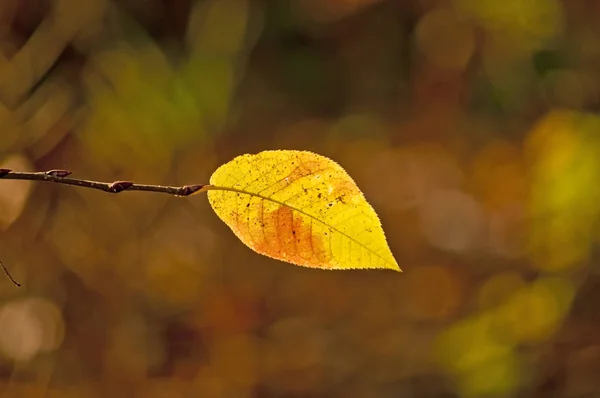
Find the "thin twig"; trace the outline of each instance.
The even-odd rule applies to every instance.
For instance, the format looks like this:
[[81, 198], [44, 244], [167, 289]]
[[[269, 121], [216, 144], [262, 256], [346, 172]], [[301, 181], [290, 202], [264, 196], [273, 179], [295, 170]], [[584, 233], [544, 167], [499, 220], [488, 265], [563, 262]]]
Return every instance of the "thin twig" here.
[[7, 268], [6, 268], [1, 260], [0, 261], [0, 265], [3, 270], [5, 274], [8, 278], [15, 286], [20, 287], [21, 287], [21, 284], [16, 281], [9, 272]]
[[9, 169], [0, 169], [0, 179], [23, 180], [46, 182], [51, 182], [99, 190], [109, 193], [119, 193], [125, 191], [143, 191], [168, 194], [176, 196], [189, 196], [195, 193], [207, 191], [211, 188], [211, 185], [205, 184], [178, 186], [165, 186], [157, 185], [139, 184], [129, 181], [117, 181], [110, 183], [79, 179], [71, 178], [67, 177], [73, 172], [66, 170], [51, 170], [44, 172], [15, 172]]
[[[109, 193], [119, 193], [125, 191], [142, 191], [160, 193], [183, 197], [191, 195], [200, 192], [208, 191], [213, 186], [206, 184], [189, 185], [179, 186], [165, 186], [157, 185], [139, 184], [128, 181], [117, 181], [110, 183], [79, 179], [71, 178], [67, 177], [73, 172], [66, 170], [51, 170], [44, 172], [15, 172], [9, 169], [0, 169], [0, 179], [23, 180], [49, 182], [99, 190]], [[6, 275], [12, 283], [18, 287], [22, 286], [11, 275], [0, 259], [0, 265]]]

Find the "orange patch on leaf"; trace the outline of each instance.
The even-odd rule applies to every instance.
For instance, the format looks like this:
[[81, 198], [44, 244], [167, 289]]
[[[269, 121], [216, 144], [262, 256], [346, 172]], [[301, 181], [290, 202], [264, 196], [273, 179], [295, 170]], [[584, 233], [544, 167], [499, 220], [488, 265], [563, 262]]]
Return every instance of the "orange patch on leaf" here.
[[[242, 240], [246, 241], [249, 246], [259, 253], [277, 259], [308, 267], [319, 268], [330, 268], [332, 256], [326, 245], [323, 238], [313, 233], [313, 222], [304, 215], [285, 206], [281, 206], [275, 211], [264, 213], [262, 219], [250, 221], [244, 220], [243, 223], [254, 222], [260, 223], [263, 232], [262, 236], [252, 236], [240, 233]], [[258, 229], [245, 224], [241, 230], [248, 231]]]
[[342, 203], [347, 203], [351, 202], [356, 195], [359, 195], [359, 192], [354, 184], [350, 181], [339, 179], [332, 184], [333, 188], [332, 195], [334, 199]]
[[304, 161], [295, 168], [287, 177], [290, 182], [292, 182], [304, 177], [311, 175], [323, 168], [323, 163], [316, 161]]

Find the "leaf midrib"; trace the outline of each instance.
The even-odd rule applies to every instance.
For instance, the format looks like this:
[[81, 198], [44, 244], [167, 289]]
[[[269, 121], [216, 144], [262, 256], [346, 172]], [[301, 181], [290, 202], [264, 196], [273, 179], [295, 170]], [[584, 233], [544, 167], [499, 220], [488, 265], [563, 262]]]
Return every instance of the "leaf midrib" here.
[[354, 238], [344, 232], [343, 232], [334, 226], [330, 225], [316, 217], [302, 210], [278, 200], [256, 193], [246, 191], [230, 187], [226, 187], [213, 185], [206, 186], [207, 190], [216, 190], [233, 192], [256, 197], [278, 204], [278, 205], [287, 207], [304, 215], [322, 224], [338, 233], [367, 250], [369, 252], [380, 258], [385, 263], [399, 268], [398, 263], [391, 263], [385, 258]]

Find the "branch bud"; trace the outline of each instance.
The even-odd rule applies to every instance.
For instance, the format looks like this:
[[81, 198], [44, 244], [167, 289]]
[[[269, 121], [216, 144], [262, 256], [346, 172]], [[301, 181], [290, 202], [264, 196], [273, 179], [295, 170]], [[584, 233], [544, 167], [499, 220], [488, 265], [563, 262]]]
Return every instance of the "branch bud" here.
[[69, 170], [55, 169], [54, 170], [46, 171], [45, 174], [50, 176], [57, 177], [66, 177], [73, 173]]
[[133, 182], [125, 181], [116, 181], [109, 185], [108, 190], [109, 192], [114, 193], [119, 193], [128, 189], [135, 184]]
[[204, 185], [200, 184], [198, 185], [188, 185], [181, 187], [178, 191], [177, 195], [180, 196], [189, 196], [195, 193], [204, 187]]

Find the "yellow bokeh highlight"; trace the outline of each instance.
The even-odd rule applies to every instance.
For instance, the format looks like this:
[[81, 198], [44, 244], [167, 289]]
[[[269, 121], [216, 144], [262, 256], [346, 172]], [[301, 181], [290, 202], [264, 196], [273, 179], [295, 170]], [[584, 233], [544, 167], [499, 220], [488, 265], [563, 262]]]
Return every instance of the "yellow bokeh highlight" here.
[[503, 331], [503, 336], [517, 343], [539, 343], [552, 336], [567, 312], [571, 301], [574, 295], [574, 288], [570, 281], [554, 277], [541, 279], [515, 292], [504, 304], [499, 307], [495, 313], [499, 329]]
[[182, 68], [181, 73], [183, 81], [187, 84], [190, 91], [194, 93], [194, 99], [202, 111], [202, 121], [209, 125], [213, 124], [218, 125], [224, 121], [229, 110], [231, 101], [232, 91], [235, 85], [235, 73], [236, 65], [233, 59], [229, 57], [208, 55], [194, 57]]
[[376, 213], [366, 200], [359, 188], [341, 166], [326, 157], [309, 152], [280, 150], [240, 156], [218, 168], [211, 177], [210, 182], [212, 186], [208, 192], [209, 202], [216, 213], [232, 230], [241, 241], [256, 252], [280, 260], [303, 266], [326, 269], [343, 269], [386, 268], [400, 270], [387, 244], [383, 229]]
[[452, 70], [463, 70], [467, 65], [475, 50], [475, 31], [463, 15], [452, 9], [448, 8], [439, 8], [431, 11], [424, 16], [420, 21], [416, 29], [416, 40], [418, 48], [431, 63], [437, 67]]
[[600, 192], [597, 182], [600, 178], [600, 142], [594, 135], [600, 123], [596, 117], [572, 111], [556, 109], [548, 113], [534, 126], [526, 143], [526, 155], [531, 171], [531, 192], [530, 209], [531, 229], [529, 247], [531, 259], [536, 267], [549, 271], [557, 271], [579, 267], [587, 257], [594, 238], [594, 221], [598, 214], [598, 203]]
[[90, 100], [90, 113], [83, 127], [79, 133], [94, 155], [119, 164], [133, 160], [146, 163], [163, 163], [168, 161], [174, 147], [180, 146], [202, 137], [202, 114], [197, 99], [185, 80], [156, 46], [150, 44], [136, 48], [124, 44], [119, 48], [108, 51], [100, 52], [94, 56], [85, 74], [84, 81]]
[[442, 333], [438, 341], [437, 352], [438, 357], [442, 365], [449, 370], [453, 372], [466, 372], [488, 361], [503, 357], [510, 352], [511, 347], [496, 340], [492, 332], [494, 325], [493, 323], [494, 319], [489, 315], [484, 314], [465, 319], [453, 325]]
[[478, 297], [478, 302], [481, 309], [487, 309], [495, 307], [502, 303], [515, 292], [524, 287], [526, 283], [521, 275], [516, 272], [507, 272], [505, 273], [501, 273], [492, 277], [486, 281], [484, 283], [479, 290]]
[[481, 25], [483, 29], [493, 36], [493, 40], [508, 43], [515, 49], [529, 50], [540, 46], [560, 33], [563, 28], [563, 11], [560, 4], [557, 0], [516, 0], [494, 1], [466, 0], [454, 0], [458, 7]]
[[189, 35], [189, 40], [194, 47], [194, 53], [205, 53], [205, 52], [222, 54], [231, 56], [235, 55], [242, 49], [246, 36], [247, 26], [249, 22], [249, 12], [250, 4], [245, 0], [213, 0], [211, 1], [198, 3], [195, 7], [190, 18]]
[[187, 39], [190, 50], [190, 60], [181, 67], [180, 74], [188, 89], [193, 93], [198, 105], [202, 110], [202, 120], [209, 127], [219, 126], [226, 120], [236, 81], [236, 73], [245, 50], [250, 40], [250, 26], [253, 22], [251, 8], [253, 3], [246, 0], [214, 0], [206, 2], [200, 2], [196, 4], [190, 17]]
[[468, 373], [458, 376], [458, 384], [460, 395], [464, 397], [511, 396], [518, 386], [521, 378], [520, 371], [520, 364], [517, 355], [513, 352], [493, 361], [483, 363]]
[[560, 171], [569, 166], [580, 147], [582, 143], [575, 125], [580, 114], [574, 111], [561, 109], [557, 109], [550, 112], [542, 118], [536, 123], [529, 136], [526, 147], [530, 160], [536, 162], [534, 165], [536, 169], [545, 169], [544, 171], [551, 175]]
[[520, 377], [519, 373], [520, 363], [513, 346], [497, 339], [495, 319], [491, 314], [484, 313], [465, 319], [455, 324], [441, 334], [438, 340], [436, 352], [441, 365], [449, 371], [456, 379], [461, 396], [466, 397], [497, 395], [503, 396], [517, 388], [520, 382]]

